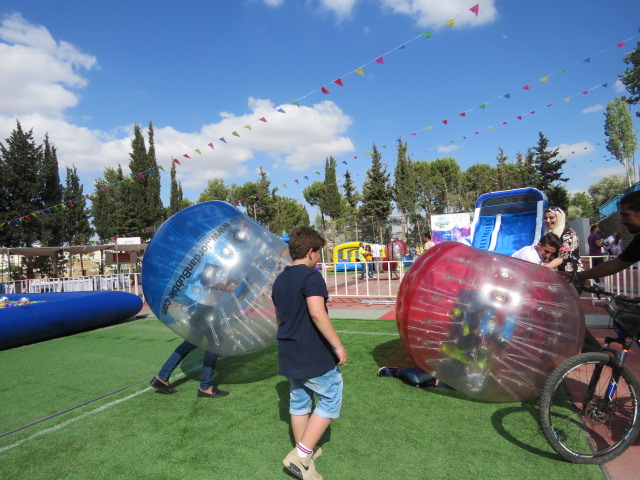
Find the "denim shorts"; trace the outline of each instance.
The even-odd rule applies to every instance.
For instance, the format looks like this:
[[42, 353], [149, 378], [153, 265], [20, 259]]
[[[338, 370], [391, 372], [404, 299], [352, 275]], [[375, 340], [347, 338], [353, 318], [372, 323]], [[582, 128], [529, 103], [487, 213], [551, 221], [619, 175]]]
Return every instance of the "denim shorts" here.
[[342, 401], [343, 384], [342, 375], [338, 367], [334, 367], [333, 369], [321, 376], [309, 379], [289, 379], [290, 383], [290, 409], [289, 411], [291, 415], [305, 415], [311, 413], [312, 402], [314, 393], [318, 396], [318, 401], [313, 412], [322, 418], [331, 419], [335, 419], [339, 417]]

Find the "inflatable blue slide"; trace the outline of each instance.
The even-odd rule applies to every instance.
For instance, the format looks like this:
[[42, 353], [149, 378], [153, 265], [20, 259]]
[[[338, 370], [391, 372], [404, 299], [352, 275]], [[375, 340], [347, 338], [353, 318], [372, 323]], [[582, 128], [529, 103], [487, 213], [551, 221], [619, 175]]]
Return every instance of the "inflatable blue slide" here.
[[544, 232], [544, 211], [549, 204], [545, 194], [534, 188], [523, 188], [512, 190], [493, 192], [480, 196], [477, 202], [471, 229], [472, 246], [478, 248], [506, 255], [510, 255], [524, 246], [537, 244]]

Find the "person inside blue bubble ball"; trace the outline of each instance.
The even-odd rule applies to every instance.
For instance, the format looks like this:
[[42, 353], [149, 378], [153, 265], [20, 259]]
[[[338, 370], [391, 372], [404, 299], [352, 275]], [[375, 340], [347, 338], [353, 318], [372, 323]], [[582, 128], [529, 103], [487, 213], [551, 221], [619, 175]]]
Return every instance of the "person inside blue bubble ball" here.
[[[150, 386], [164, 394], [174, 394], [178, 391], [169, 385], [169, 379], [176, 367], [185, 359], [188, 354], [198, 347], [185, 339], [170, 356], [150, 382]], [[216, 398], [227, 396], [229, 392], [214, 387], [214, 374], [218, 355], [205, 349], [204, 354], [200, 382], [197, 397]], [[204, 269], [200, 280], [203, 285], [223, 291], [232, 292], [238, 288], [238, 284], [220, 273], [224, 271], [219, 266], [211, 264]], [[202, 306], [198, 305], [191, 317], [191, 328], [203, 333], [208, 337], [211, 329], [206, 328], [208, 309]]]

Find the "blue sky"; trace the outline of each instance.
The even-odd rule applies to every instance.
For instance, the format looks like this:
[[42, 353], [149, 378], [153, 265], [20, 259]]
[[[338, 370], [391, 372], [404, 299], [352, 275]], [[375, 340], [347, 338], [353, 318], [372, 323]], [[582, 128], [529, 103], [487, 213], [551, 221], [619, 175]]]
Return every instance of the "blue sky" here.
[[[599, 1], [594, 0], [480, 1], [478, 16], [469, 10], [478, 0], [346, 0], [128, 1], [92, 2], [69, 0], [62, 2], [5, 0], [0, 7], [0, 139], [4, 142], [19, 121], [39, 142], [47, 131], [56, 147], [61, 168], [75, 163], [87, 194], [105, 167], [121, 164], [127, 172], [133, 124], [154, 124], [157, 160], [164, 167], [162, 200], [168, 201], [171, 158], [179, 158], [178, 175], [186, 197], [195, 201], [209, 179], [220, 177], [228, 184], [257, 180], [257, 169], [262, 166], [283, 195], [296, 198], [312, 180], [321, 180], [326, 156], [335, 156], [340, 176], [348, 167], [359, 187], [372, 161], [367, 153], [375, 142], [392, 171], [398, 137], [408, 141], [413, 160], [429, 160], [452, 155], [464, 169], [478, 162], [493, 164], [500, 145], [511, 160], [537, 143], [539, 130], [568, 158], [565, 167], [569, 191], [583, 191], [604, 176], [623, 172], [604, 150], [603, 115], [606, 102], [625, 93], [616, 76], [624, 71], [623, 57], [639, 43], [640, 3], [636, 0]], [[454, 29], [444, 23], [454, 18]], [[340, 77], [344, 87], [332, 82]], [[365, 75], [354, 72], [361, 66]]]

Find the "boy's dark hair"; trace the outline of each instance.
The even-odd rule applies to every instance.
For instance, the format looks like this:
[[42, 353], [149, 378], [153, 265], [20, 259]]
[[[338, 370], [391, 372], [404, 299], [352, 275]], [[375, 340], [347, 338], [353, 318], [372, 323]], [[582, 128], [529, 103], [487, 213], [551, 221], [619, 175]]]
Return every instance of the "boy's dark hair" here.
[[543, 236], [540, 240], [540, 246], [549, 246], [557, 249], [559, 251], [562, 246], [562, 242], [560, 238], [556, 234], [549, 232]]
[[634, 191], [622, 197], [619, 203], [620, 206], [625, 205], [629, 208], [634, 211], [640, 211], [640, 191]]
[[597, 223], [595, 223], [590, 226], [590, 231], [593, 232], [594, 232], [597, 227], [599, 227], [599, 224]]
[[301, 226], [293, 229], [290, 234], [289, 249], [290, 254], [293, 260], [303, 259], [309, 250], [318, 251], [324, 246], [326, 242], [324, 238], [311, 227]]

